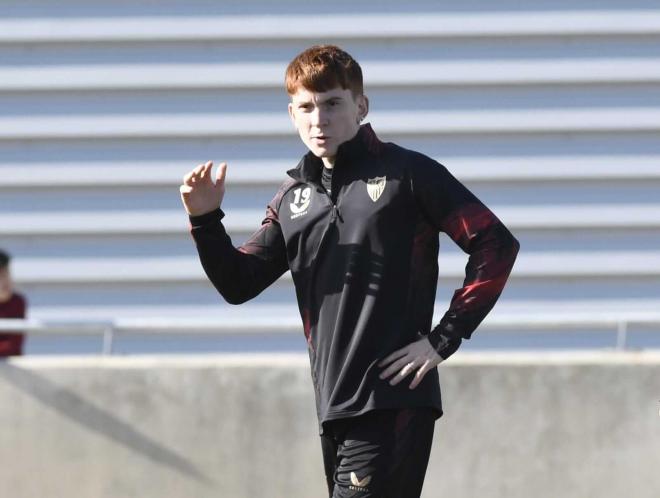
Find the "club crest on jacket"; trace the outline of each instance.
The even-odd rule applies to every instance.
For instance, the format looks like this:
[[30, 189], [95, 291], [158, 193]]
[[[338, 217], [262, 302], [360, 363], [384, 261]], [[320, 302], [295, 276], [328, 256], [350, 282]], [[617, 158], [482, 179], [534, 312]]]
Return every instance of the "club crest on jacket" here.
[[367, 190], [370, 197], [375, 203], [380, 197], [385, 189], [386, 185], [386, 176], [376, 177], [372, 179], [367, 179]]

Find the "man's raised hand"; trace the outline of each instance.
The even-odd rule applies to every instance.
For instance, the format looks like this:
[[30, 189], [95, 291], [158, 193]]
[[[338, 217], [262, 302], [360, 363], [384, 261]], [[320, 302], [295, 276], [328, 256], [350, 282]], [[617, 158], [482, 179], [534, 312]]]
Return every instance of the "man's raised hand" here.
[[216, 209], [221, 205], [225, 191], [225, 180], [227, 168], [227, 163], [221, 163], [218, 168], [215, 182], [212, 177], [213, 161], [209, 161], [199, 165], [184, 176], [183, 183], [180, 187], [181, 198], [185, 209], [189, 215], [196, 216], [208, 213]]

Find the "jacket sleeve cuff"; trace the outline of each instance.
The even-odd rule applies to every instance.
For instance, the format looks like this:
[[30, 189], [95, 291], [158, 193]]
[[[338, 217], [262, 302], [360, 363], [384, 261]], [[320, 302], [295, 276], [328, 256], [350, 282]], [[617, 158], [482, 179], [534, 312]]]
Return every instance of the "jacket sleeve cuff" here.
[[445, 360], [447, 359], [458, 350], [462, 342], [462, 338], [449, 338], [438, 331], [434, 329], [428, 336], [428, 340], [439, 355]]
[[193, 216], [189, 216], [189, 220], [192, 228], [201, 227], [210, 223], [217, 220], [222, 220], [225, 215], [223, 211], [219, 208], [212, 211], [201, 215]]

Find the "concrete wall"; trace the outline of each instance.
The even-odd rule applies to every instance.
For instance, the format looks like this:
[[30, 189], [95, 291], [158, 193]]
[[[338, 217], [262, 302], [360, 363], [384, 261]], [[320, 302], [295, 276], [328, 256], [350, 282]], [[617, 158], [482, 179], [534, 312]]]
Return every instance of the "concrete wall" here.
[[[307, 498], [324, 496], [325, 491], [307, 358], [303, 356], [235, 356], [196, 357], [22, 358], [0, 363], [0, 496], [16, 498], [79, 497], [139, 497], [143, 498], [266, 497]], [[648, 498], [660, 496], [660, 415], [660, 352], [637, 353], [525, 354], [461, 354], [440, 367], [446, 414], [439, 422], [423, 497], [522, 497], [549, 498], [622, 497]]]

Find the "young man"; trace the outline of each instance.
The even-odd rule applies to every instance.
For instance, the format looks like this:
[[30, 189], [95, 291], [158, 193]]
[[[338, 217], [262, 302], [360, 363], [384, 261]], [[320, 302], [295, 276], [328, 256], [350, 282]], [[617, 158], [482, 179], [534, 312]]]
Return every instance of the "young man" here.
[[[192, 234], [206, 274], [227, 302], [237, 304], [251, 299], [291, 269], [309, 353], [329, 496], [419, 498], [429, 456], [435, 421], [442, 413], [437, 365], [456, 351], [463, 338], [469, 338], [500, 296], [520, 246], [503, 224], [441, 165], [426, 156], [379, 140], [369, 124], [361, 125], [369, 110], [359, 65], [349, 54], [334, 46], [313, 46], [295, 57], [286, 70], [286, 87], [290, 96], [289, 115], [308, 151], [268, 205], [261, 228], [243, 245], [235, 249], [221, 222], [227, 164], [220, 165], [215, 183], [212, 178], [212, 162], [203, 163], [186, 175], [180, 188], [183, 203], [190, 216]], [[457, 290], [446, 313], [435, 328], [431, 326], [438, 274], [439, 231], [447, 233], [469, 256], [463, 288]]]
[[[10, 256], [5, 252], [0, 249], [0, 319], [11, 318], [25, 318], [26, 304], [25, 298], [21, 295], [14, 292], [12, 279], [9, 267], [10, 261]], [[24, 338], [23, 334], [0, 333], [0, 357], [4, 357], [18, 355], [22, 355], [23, 344]]]

